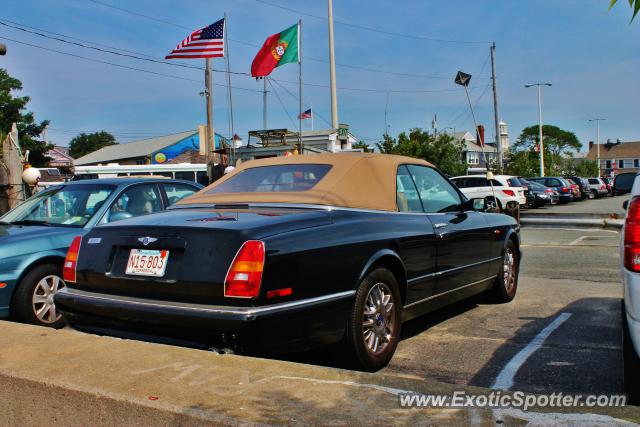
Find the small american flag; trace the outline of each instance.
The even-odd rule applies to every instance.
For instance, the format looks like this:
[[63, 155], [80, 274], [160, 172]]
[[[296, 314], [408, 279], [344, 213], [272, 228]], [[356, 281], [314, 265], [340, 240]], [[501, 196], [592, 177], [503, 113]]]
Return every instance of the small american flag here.
[[307, 110], [299, 114], [298, 119], [308, 119], [312, 118], [312, 110], [310, 109]]
[[224, 19], [221, 19], [211, 25], [195, 31], [182, 41], [165, 59], [179, 59], [224, 57]]

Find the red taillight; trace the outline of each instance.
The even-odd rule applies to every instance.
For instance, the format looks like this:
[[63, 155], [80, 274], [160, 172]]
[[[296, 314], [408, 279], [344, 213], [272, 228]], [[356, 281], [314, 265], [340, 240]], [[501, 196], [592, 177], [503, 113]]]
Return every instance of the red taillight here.
[[561, 191], [564, 193], [567, 193], [569, 191], [567, 187], [562, 187]]
[[555, 191], [552, 189], [548, 188], [543, 191], [546, 193], [552, 193]]
[[76, 282], [76, 269], [78, 257], [81, 245], [82, 237], [80, 236], [75, 236], [69, 248], [64, 262], [63, 269], [63, 279], [65, 282], [74, 283]]
[[502, 192], [507, 195], [510, 196], [515, 196], [515, 192], [512, 190], [503, 189]]
[[604, 185], [605, 184], [601, 185], [600, 189], [605, 190], [606, 190], [606, 186]]
[[226, 276], [224, 287], [224, 296], [231, 297], [250, 298], [258, 296], [260, 288], [265, 258], [265, 244], [261, 241], [251, 240], [244, 243], [236, 255]]
[[640, 197], [637, 196], [632, 198], [629, 204], [625, 223], [624, 246], [624, 264], [627, 269], [636, 272], [640, 272]]

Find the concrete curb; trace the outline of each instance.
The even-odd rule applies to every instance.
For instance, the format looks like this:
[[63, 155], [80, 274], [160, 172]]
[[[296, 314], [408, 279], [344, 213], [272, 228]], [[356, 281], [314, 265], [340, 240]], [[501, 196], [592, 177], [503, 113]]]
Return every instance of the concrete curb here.
[[470, 408], [454, 409], [444, 408], [404, 409], [399, 406], [399, 395], [408, 392], [451, 395], [454, 391], [487, 394], [491, 390], [475, 387], [445, 384], [434, 380], [399, 377], [380, 373], [372, 374], [280, 361], [211, 353], [197, 350], [83, 334], [72, 330], [55, 330], [0, 321], [0, 397], [3, 414], [0, 425], [33, 425], [56, 424], [72, 426], [153, 425], [305, 424], [376, 425], [446, 425], [487, 424], [523, 425], [529, 423], [540, 425], [622, 425], [640, 421], [640, 407], [589, 408], [588, 413], [575, 408], [530, 410]]
[[600, 218], [555, 217], [536, 217], [528, 216], [526, 217], [521, 217], [520, 222], [522, 226], [551, 226], [592, 227], [618, 230], [622, 228], [624, 224], [624, 219]]

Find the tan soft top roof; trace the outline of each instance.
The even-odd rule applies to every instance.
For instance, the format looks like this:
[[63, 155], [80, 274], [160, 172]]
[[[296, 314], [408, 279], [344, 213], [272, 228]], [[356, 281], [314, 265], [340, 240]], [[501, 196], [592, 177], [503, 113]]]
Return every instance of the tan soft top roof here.
[[[391, 211], [397, 211], [396, 194], [396, 174], [398, 166], [402, 164], [412, 164], [428, 166], [433, 165], [423, 160], [400, 156], [372, 153], [349, 152], [351, 153], [341, 153], [279, 157], [248, 161], [243, 163], [230, 173], [197, 193], [178, 202], [179, 205], [192, 204], [262, 203], [312, 204]], [[312, 188], [306, 191], [272, 192], [251, 192], [206, 194], [210, 190], [243, 171], [252, 168], [288, 164], [326, 164], [332, 166], [325, 176]]]

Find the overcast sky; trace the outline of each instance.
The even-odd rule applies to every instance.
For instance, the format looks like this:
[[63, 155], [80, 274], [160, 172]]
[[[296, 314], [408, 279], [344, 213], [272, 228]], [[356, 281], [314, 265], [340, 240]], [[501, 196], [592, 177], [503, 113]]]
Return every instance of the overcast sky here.
[[[463, 90], [452, 81], [459, 68], [473, 75], [471, 97], [477, 104], [477, 119], [487, 127], [487, 139], [493, 139], [493, 114], [490, 84], [489, 42], [496, 41], [500, 118], [509, 124], [512, 143], [524, 127], [538, 123], [536, 89], [524, 89], [524, 82], [552, 81], [553, 87], [543, 89], [543, 121], [575, 132], [583, 143], [595, 138], [595, 126], [586, 120], [603, 116], [601, 139], [640, 140], [638, 125], [640, 114], [640, 19], [629, 26], [630, 8], [625, 0], [608, 13], [608, 0], [516, 1], [505, 0], [413, 1], [396, 0], [334, 1], [337, 78], [340, 123], [349, 123], [352, 133], [373, 143], [385, 130], [385, 105], [391, 135], [415, 127], [430, 128], [433, 116], [437, 113], [439, 129], [472, 130], [473, 125]], [[206, 121], [202, 71], [143, 61], [78, 47], [0, 25], [0, 36], [48, 48], [42, 49], [6, 40], [8, 54], [0, 59], [0, 66], [22, 81], [37, 119], [52, 120], [48, 138], [63, 146], [79, 131], [108, 130], [121, 142], [193, 129]], [[232, 71], [249, 72], [252, 59], [266, 37], [302, 20], [303, 75], [305, 83], [303, 98], [316, 112], [315, 129], [329, 128], [330, 115], [328, 49], [326, 3], [285, 0], [172, 1], [164, 0], [7, 0], [0, 9], [0, 19], [162, 59], [188, 33], [228, 15], [229, 51]], [[297, 65], [289, 64], [276, 69], [271, 76], [280, 81], [269, 94], [269, 127], [297, 129]], [[262, 83], [242, 75], [232, 76], [235, 129], [244, 139], [249, 130], [262, 128]], [[215, 130], [224, 135], [230, 134], [226, 87], [214, 87]], [[117, 67], [57, 53], [49, 49], [172, 76], [166, 77]], [[101, 2], [158, 19], [154, 20], [105, 6]], [[214, 83], [225, 84], [225, 73], [214, 73]], [[214, 59], [214, 68], [224, 69], [224, 59]], [[188, 65], [203, 65], [204, 60], [189, 60]], [[378, 71], [354, 69], [354, 65]]]

